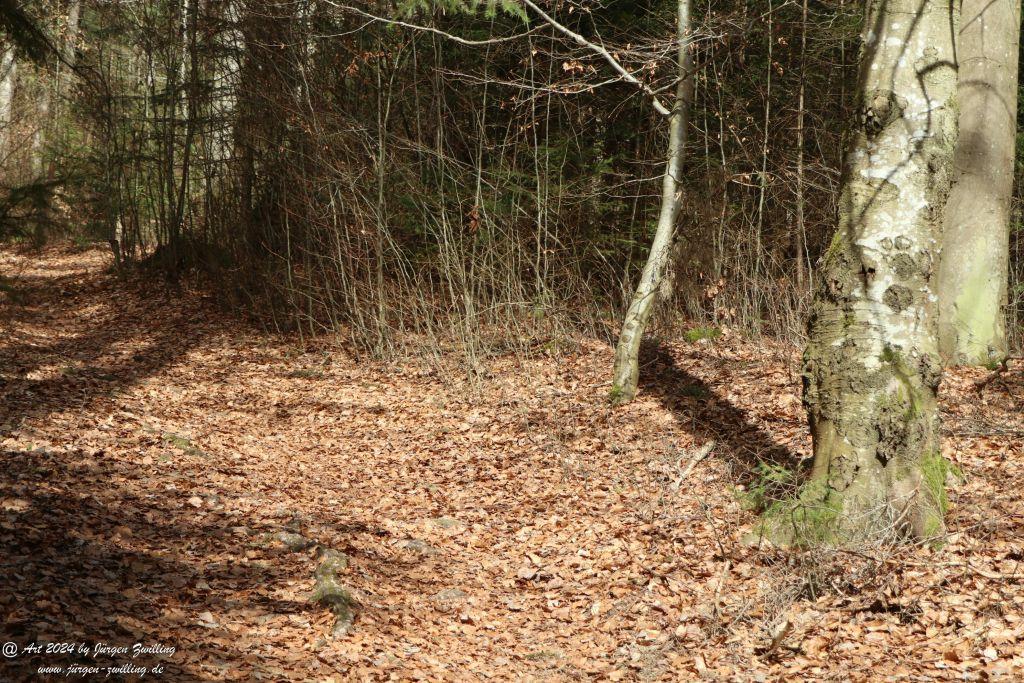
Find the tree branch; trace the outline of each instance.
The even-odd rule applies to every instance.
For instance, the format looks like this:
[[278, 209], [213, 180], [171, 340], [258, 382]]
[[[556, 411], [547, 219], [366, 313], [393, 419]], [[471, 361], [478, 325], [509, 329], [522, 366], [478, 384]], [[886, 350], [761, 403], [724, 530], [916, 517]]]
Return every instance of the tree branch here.
[[600, 56], [618, 73], [627, 81], [635, 85], [651, 98], [654, 108], [660, 113], [667, 116], [671, 114], [670, 110], [664, 105], [650, 87], [639, 80], [629, 71], [606, 49], [602, 46], [589, 41], [584, 37], [558, 22], [544, 11], [531, 0], [523, 0], [524, 4], [532, 10], [553, 28]]
[[511, 36], [481, 40], [467, 39], [432, 27], [410, 23], [395, 19], [373, 15], [355, 7], [339, 4], [331, 0], [327, 0], [328, 4], [342, 10], [351, 12], [372, 21], [435, 34], [457, 43], [468, 46], [484, 46], [507, 42], [525, 37], [535, 32], [535, 29]]
[[[660, 100], [657, 93], [627, 69], [603, 46], [588, 40], [557, 21], [531, 0], [523, 0], [524, 4], [542, 19], [548, 25], [605, 60], [622, 79], [634, 85], [651, 98], [654, 109], [666, 117], [672, 113]], [[537, 29], [506, 37], [481, 40], [473, 40], [464, 38], [433, 27], [421, 25], [372, 14], [353, 6], [340, 4], [331, 0], [327, 0], [328, 4], [341, 10], [350, 12], [372, 21], [435, 34], [462, 45], [471, 46], [484, 46], [507, 42], [533, 34]]]

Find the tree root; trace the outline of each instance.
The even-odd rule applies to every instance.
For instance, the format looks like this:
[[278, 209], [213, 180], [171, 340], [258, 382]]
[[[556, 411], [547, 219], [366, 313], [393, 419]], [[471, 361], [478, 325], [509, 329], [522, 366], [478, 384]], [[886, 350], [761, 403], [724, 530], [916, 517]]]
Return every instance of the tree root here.
[[319, 545], [318, 551], [321, 561], [314, 573], [315, 585], [311, 600], [330, 609], [336, 617], [330, 634], [336, 637], [345, 635], [349, 630], [354, 620], [358, 604], [346, 587], [341, 584], [338, 574], [348, 566], [348, 558], [345, 554]]

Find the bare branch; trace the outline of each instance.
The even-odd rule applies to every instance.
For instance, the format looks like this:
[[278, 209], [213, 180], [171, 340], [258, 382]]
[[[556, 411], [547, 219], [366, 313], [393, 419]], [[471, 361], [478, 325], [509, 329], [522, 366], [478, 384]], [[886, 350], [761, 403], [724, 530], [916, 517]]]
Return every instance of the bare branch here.
[[371, 21], [395, 25], [414, 30], [432, 33], [457, 43], [468, 46], [483, 46], [497, 44], [516, 40], [528, 36], [537, 31], [535, 29], [511, 36], [481, 40], [467, 39], [432, 27], [410, 23], [395, 19], [374, 15], [352, 6], [339, 4], [331, 0], [327, 0], [328, 4], [339, 9], [359, 15]]
[[[560, 23], [549, 15], [531, 0], [523, 0], [525, 5], [538, 15], [548, 25], [605, 60], [622, 79], [634, 85], [651, 98], [654, 109], [667, 117], [671, 112], [661, 101], [654, 90], [640, 80], [620, 63], [605, 47], [589, 40]], [[525, 37], [535, 33], [537, 29], [507, 37], [478, 40], [467, 39], [433, 27], [421, 25], [372, 14], [353, 6], [340, 4], [331, 0], [327, 0], [328, 4], [338, 9], [356, 14], [373, 22], [379, 22], [415, 30], [432, 33], [457, 43], [468, 46], [484, 46], [507, 42]]]
[[523, 0], [524, 4], [532, 10], [553, 28], [600, 56], [618, 73], [627, 81], [635, 85], [651, 98], [654, 108], [663, 115], [670, 115], [671, 113], [649, 87], [638, 79], [628, 70], [606, 49], [602, 46], [594, 43], [555, 20], [531, 0]]

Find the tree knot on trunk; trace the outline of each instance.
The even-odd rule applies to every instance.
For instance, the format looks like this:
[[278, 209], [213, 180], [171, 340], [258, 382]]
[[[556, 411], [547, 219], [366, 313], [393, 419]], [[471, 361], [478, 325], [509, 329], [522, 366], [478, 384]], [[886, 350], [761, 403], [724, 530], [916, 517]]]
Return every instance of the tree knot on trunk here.
[[902, 285], [894, 284], [887, 288], [883, 295], [883, 302], [894, 312], [898, 313], [910, 307], [913, 302], [913, 292], [907, 287]]
[[876, 89], [866, 94], [860, 113], [860, 122], [868, 137], [872, 139], [876, 137], [893, 121], [902, 118], [907, 103], [890, 90]]

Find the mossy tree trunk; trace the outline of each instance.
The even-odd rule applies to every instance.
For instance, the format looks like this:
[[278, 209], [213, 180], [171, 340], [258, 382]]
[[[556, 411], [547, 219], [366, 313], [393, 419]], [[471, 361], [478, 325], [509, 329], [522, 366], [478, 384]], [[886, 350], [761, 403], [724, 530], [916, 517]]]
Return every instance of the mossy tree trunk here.
[[824, 258], [809, 322], [809, 340], [804, 359], [805, 400], [814, 442], [814, 466], [807, 492], [827, 504], [842, 536], [880, 533], [892, 528], [923, 538], [942, 530], [945, 472], [939, 452], [939, 428], [936, 395], [941, 373], [937, 344], [935, 272], [941, 233], [941, 210], [949, 190], [957, 127], [954, 37], [960, 14], [953, 4], [932, 0], [868, 0], [859, 91], [862, 107], [845, 164], [837, 235]]
[[992, 365], [1006, 356], [1006, 334], [1003, 308], [1007, 294], [1009, 225], [1016, 139], [1018, 52], [1020, 25], [1020, 0], [963, 0], [958, 49], [958, 73], [959, 136], [954, 158], [952, 187], [946, 207], [942, 254], [938, 276], [940, 352], [947, 364]]
[[676, 224], [681, 202], [680, 177], [687, 138], [688, 121], [693, 98], [693, 59], [690, 45], [691, 37], [690, 0], [679, 0], [677, 7], [678, 79], [674, 101], [670, 116], [669, 146], [663, 183], [659, 216], [649, 255], [622, 325], [615, 353], [611, 397], [613, 403], [629, 402], [635, 397], [639, 375], [638, 357], [643, 334], [652, 314], [660, 290], [664, 289], [666, 269], [672, 255]]

